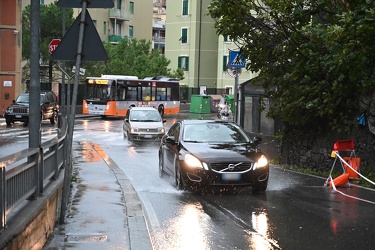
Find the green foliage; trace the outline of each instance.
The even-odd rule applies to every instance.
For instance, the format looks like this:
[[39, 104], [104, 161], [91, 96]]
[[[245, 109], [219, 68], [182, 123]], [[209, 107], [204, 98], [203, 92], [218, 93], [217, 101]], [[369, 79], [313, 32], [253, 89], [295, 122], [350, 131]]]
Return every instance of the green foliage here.
[[142, 78], [161, 75], [182, 79], [183, 79], [183, 71], [181, 70], [172, 71], [168, 67], [170, 61], [157, 50], [151, 50], [151, 41], [133, 39], [129, 40], [124, 38], [119, 44], [113, 44], [104, 42], [104, 47], [108, 55], [108, 61], [104, 62], [88, 62], [83, 65], [86, 69], [86, 76], [99, 76], [103, 74], [118, 75], [133, 75]]
[[[63, 26], [62, 22], [63, 18], [63, 9], [58, 7], [57, 6], [57, 0], [56, 2], [46, 5], [41, 4], [40, 9], [40, 48], [41, 60], [46, 64], [50, 59], [50, 55], [48, 46], [52, 39], [62, 39], [63, 30]], [[30, 9], [30, 5], [25, 7], [22, 13], [22, 58], [26, 60], [30, 59], [31, 46], [30, 27], [31, 22]], [[73, 9], [66, 8], [66, 29], [68, 29], [74, 21], [73, 16]]]
[[268, 95], [275, 100], [269, 111], [268, 116], [275, 119], [281, 119], [287, 124], [296, 128], [307, 127], [318, 130], [332, 129], [337, 130], [343, 125], [348, 129], [353, 125], [361, 94], [375, 89], [374, 59], [375, 49], [375, 1], [337, 1], [315, 0], [287, 0], [283, 1], [273, 0], [235, 0], [229, 1], [213, 0], [209, 8], [210, 16], [216, 20], [215, 27], [219, 34], [241, 38], [236, 42], [242, 53], [252, 62], [246, 66], [251, 71], [260, 73], [258, 78], [259, 82], [263, 82]]

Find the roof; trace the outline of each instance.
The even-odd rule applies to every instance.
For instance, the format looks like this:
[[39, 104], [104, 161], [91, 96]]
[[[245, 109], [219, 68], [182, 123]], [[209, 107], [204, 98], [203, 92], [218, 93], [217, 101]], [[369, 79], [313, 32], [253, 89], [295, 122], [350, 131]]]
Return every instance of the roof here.
[[154, 108], [152, 107], [132, 107], [131, 110], [153, 110], [158, 111]]

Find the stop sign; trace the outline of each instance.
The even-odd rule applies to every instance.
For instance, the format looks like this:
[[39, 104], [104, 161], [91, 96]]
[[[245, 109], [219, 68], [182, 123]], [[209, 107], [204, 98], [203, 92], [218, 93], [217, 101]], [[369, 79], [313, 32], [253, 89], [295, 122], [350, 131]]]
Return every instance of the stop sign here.
[[49, 50], [50, 54], [54, 54], [53, 53], [59, 44], [61, 40], [62, 39], [52, 39], [52, 40], [49, 44]]

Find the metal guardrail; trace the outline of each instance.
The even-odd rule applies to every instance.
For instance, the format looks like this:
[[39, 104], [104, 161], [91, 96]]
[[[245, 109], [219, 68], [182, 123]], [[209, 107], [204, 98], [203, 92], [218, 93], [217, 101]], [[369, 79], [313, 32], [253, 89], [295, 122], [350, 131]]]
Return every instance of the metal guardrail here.
[[60, 169], [66, 167], [67, 143], [67, 123], [65, 119], [60, 119], [61, 123], [59, 134], [54, 138], [41, 144], [39, 148], [29, 148], [2, 158], [0, 158], [0, 218], [0, 233], [5, 229], [7, 222], [7, 215], [19, 207], [27, 200], [34, 200], [40, 197], [43, 193], [45, 187], [51, 182], [55, 180], [58, 176]]

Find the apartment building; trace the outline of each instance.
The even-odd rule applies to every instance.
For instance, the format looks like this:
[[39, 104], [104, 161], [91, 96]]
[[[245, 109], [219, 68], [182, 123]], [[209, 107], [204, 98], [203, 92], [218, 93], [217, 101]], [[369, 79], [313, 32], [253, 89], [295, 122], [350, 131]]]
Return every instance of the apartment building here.
[[7, 106], [12, 103], [12, 100], [15, 99], [20, 91], [21, 71], [22, 46], [21, 27], [21, 20], [22, 6], [20, 1], [10, 0], [0, 0], [0, 106], [1, 110], [0, 115], [2, 115]]
[[159, 49], [164, 56], [165, 53], [165, 33], [166, 27], [165, 29], [166, 17], [166, 0], [153, 0], [153, 10], [152, 41], [152, 48], [157, 49]]
[[[230, 75], [227, 70], [227, 64], [229, 61], [229, 50], [238, 51], [239, 49], [234, 42], [230, 38], [217, 35], [214, 26], [214, 21], [208, 14], [207, 9], [212, 0], [178, 0], [176, 1], [167, 1], [168, 8], [166, 18], [166, 44], [165, 55], [171, 62], [171, 68], [173, 69], [178, 67], [184, 69], [185, 79], [180, 82], [182, 85], [190, 89], [193, 94], [199, 94], [202, 88], [206, 88], [208, 94], [221, 94], [224, 92], [230, 94], [234, 93], [235, 78]], [[239, 83], [247, 81], [254, 76], [243, 68], [239, 79]]]

